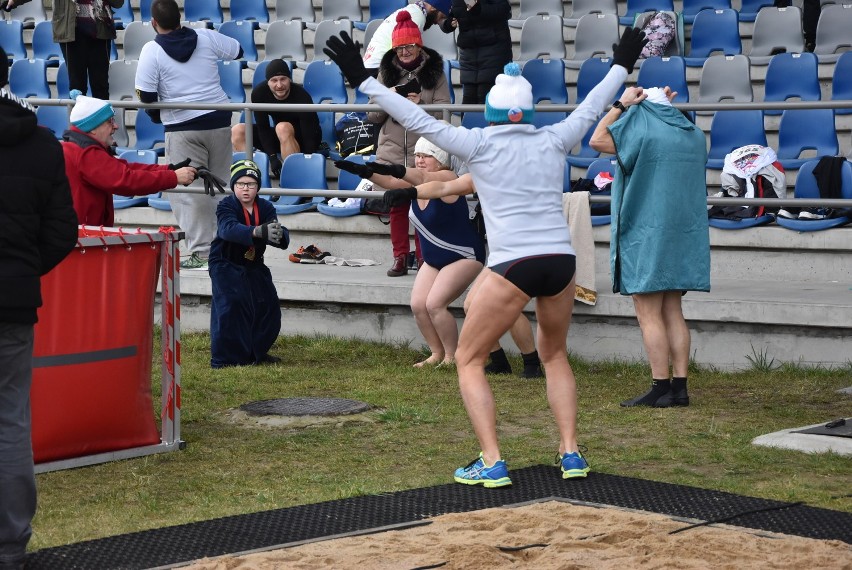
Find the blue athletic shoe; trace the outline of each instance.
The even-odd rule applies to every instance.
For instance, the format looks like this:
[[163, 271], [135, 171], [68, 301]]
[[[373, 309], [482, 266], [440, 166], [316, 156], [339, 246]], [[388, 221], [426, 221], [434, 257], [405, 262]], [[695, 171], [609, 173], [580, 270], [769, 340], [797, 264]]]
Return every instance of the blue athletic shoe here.
[[590, 470], [588, 463], [578, 450], [577, 452], [567, 453], [561, 456], [557, 455], [557, 462], [560, 466], [563, 479], [580, 478], [585, 478]]
[[476, 485], [480, 484], [487, 488], [495, 488], [507, 486], [512, 484], [505, 461], [499, 460], [492, 466], [486, 466], [482, 457], [482, 453], [480, 453], [478, 458], [465, 467], [459, 468], [454, 472], [454, 480], [458, 483], [470, 485]]

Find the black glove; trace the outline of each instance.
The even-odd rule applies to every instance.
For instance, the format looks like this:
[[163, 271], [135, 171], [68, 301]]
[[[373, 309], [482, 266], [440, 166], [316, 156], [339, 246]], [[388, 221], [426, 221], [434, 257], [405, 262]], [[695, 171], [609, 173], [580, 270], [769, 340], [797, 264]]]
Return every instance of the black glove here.
[[344, 31], [340, 33], [340, 37], [333, 36], [329, 38], [323, 51], [330, 59], [336, 63], [352, 88], [356, 88], [365, 80], [371, 76], [364, 66], [360, 51], [359, 44], [355, 43], [347, 33]]
[[220, 193], [225, 193], [225, 185], [228, 184], [219, 178], [205, 167], [197, 167], [197, 178], [201, 178], [203, 180], [204, 184], [205, 193], [212, 197], [214, 197], [217, 189]]
[[254, 227], [253, 232], [252, 231], [253, 237], [260, 238], [268, 242], [276, 245], [280, 243], [284, 234], [282, 227], [278, 221], [274, 221]]
[[373, 171], [368, 164], [361, 164], [350, 161], [342, 160], [338, 160], [333, 163], [339, 169], [348, 172], [365, 179], [369, 179], [373, 175]]
[[191, 164], [191, 159], [187, 158], [186, 159], [178, 163], [170, 163], [167, 167], [171, 170], [177, 170], [181, 168], [187, 167]]
[[408, 188], [385, 190], [383, 197], [383, 201], [385, 205], [392, 208], [393, 207], [403, 205], [412, 200], [417, 199], [417, 189], [414, 187], [408, 187]]
[[281, 171], [282, 167], [282, 163], [277, 154], [269, 154], [269, 164], [270, 174], [275, 178], [280, 178]]
[[374, 174], [386, 175], [401, 179], [405, 177], [407, 168], [403, 165], [397, 164], [384, 164], [376, 162], [368, 162], [364, 164], [369, 167]]
[[623, 33], [618, 44], [613, 44], [613, 58], [612, 65], [620, 65], [627, 69], [628, 74], [633, 72], [634, 65], [648, 41], [643, 31], [638, 28], [627, 27]]
[[160, 115], [160, 109], [145, 109], [145, 111], [149, 116], [151, 118], [152, 122], [157, 124], [161, 124], [162, 122]]

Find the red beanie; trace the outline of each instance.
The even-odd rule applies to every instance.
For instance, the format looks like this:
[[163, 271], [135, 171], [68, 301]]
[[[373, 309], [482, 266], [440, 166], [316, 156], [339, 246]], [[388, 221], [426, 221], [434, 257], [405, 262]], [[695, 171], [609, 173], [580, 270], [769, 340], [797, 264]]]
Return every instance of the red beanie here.
[[402, 9], [397, 12], [396, 20], [397, 22], [392, 34], [392, 47], [394, 48], [405, 45], [414, 44], [422, 47], [423, 44], [420, 30], [416, 24], [412, 21], [410, 13], [406, 9]]

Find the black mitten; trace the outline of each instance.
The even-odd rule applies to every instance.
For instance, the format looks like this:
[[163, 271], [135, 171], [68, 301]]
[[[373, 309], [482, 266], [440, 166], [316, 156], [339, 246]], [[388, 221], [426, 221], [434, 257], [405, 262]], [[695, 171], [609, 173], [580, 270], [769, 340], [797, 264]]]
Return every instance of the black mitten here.
[[177, 170], [181, 168], [187, 167], [191, 164], [191, 159], [187, 158], [186, 159], [178, 163], [170, 163], [167, 167], [171, 170]]
[[403, 165], [397, 164], [384, 164], [376, 162], [368, 162], [364, 164], [371, 169], [373, 173], [377, 174], [390, 176], [401, 179], [405, 177], [407, 168]]
[[613, 44], [613, 58], [612, 65], [620, 65], [627, 69], [628, 74], [633, 72], [634, 65], [648, 41], [643, 31], [638, 28], [627, 27], [623, 33], [618, 44]]
[[389, 207], [393, 207], [402, 205], [412, 200], [417, 199], [417, 189], [414, 187], [407, 187], [409, 188], [395, 189], [385, 191], [383, 197], [383, 202]]
[[333, 36], [329, 38], [323, 51], [329, 58], [337, 64], [344, 76], [352, 87], [356, 88], [365, 80], [371, 76], [364, 66], [359, 46], [344, 30], [339, 36]]
[[348, 172], [365, 179], [369, 179], [373, 175], [373, 171], [368, 164], [361, 164], [350, 161], [342, 160], [338, 160], [333, 163], [339, 169]]

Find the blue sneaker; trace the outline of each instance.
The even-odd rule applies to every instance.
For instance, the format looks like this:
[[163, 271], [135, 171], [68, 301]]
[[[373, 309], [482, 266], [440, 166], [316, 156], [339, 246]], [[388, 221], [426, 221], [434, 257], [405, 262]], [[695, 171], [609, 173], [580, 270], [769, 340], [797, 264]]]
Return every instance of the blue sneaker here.
[[578, 450], [577, 452], [566, 453], [556, 458], [561, 470], [563, 479], [580, 478], [585, 478], [590, 470], [588, 463]]
[[486, 466], [482, 457], [482, 453], [480, 453], [478, 458], [465, 467], [459, 468], [454, 472], [454, 480], [458, 483], [470, 485], [476, 485], [480, 484], [487, 488], [496, 488], [510, 485], [512, 484], [505, 461], [499, 460], [491, 467]]

